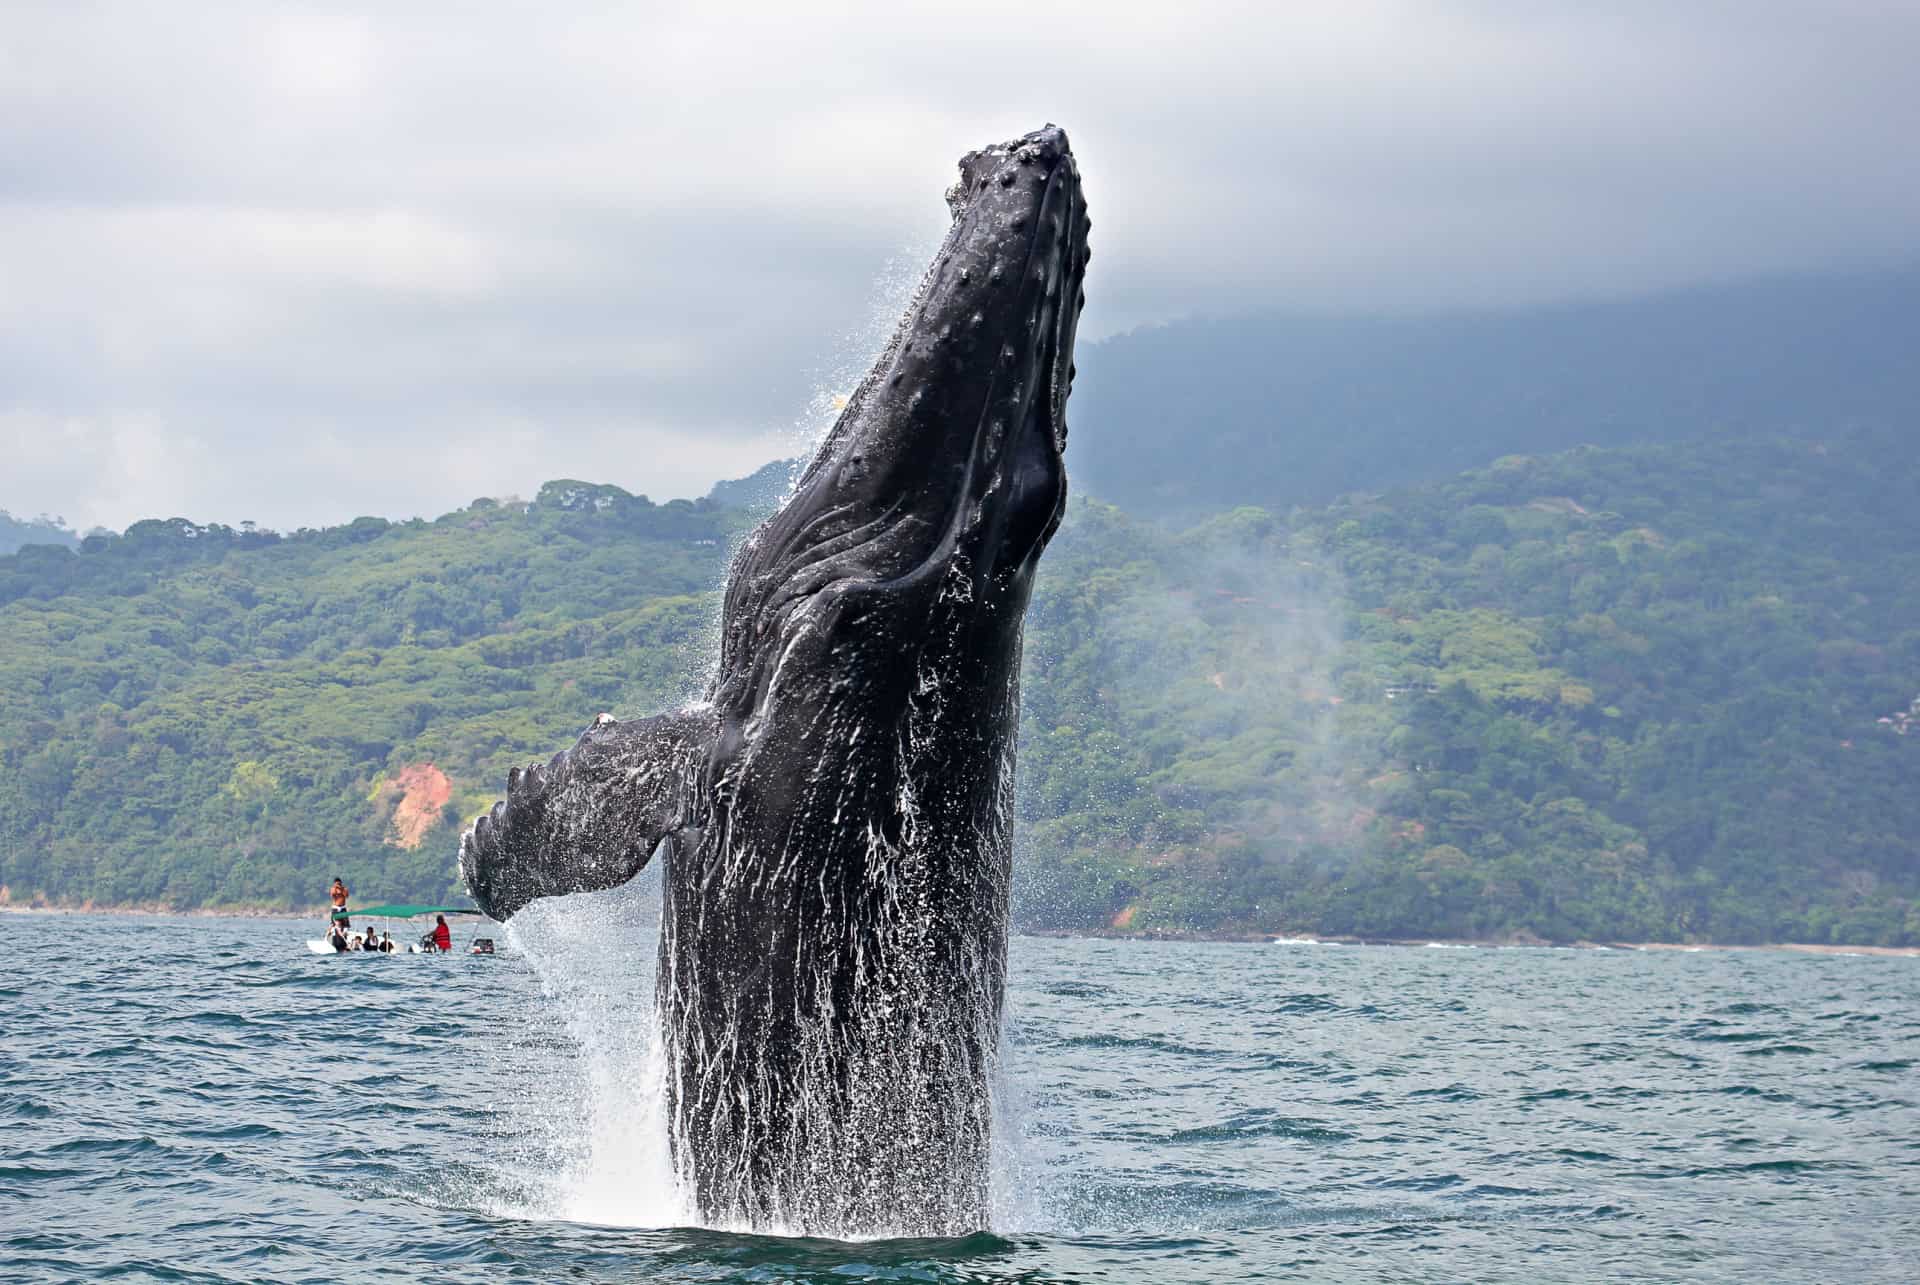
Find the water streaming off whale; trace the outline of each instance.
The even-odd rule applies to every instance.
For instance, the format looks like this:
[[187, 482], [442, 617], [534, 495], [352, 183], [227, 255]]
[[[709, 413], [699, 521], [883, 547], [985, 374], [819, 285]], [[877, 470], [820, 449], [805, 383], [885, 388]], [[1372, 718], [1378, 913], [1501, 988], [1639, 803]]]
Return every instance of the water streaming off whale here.
[[[684, 1200], [710, 1226], [848, 1236], [967, 1234], [992, 1219], [1001, 1051], [1022, 630], [1037, 564], [1065, 509], [1065, 416], [1090, 225], [1066, 134], [1054, 126], [965, 156], [947, 197], [953, 224], [895, 331], [781, 507], [736, 550], [723, 597], [718, 662], [701, 701], [640, 721], [600, 716], [568, 752], [509, 774], [507, 795], [462, 840], [461, 871], [481, 907], [506, 920], [540, 900], [619, 887], [658, 857], [658, 972], [650, 1008], [619, 1019], [587, 1007], [569, 1021], [651, 1032], [587, 1075], [600, 1099], [626, 1094], [622, 1125], [664, 1208]], [[572, 994], [581, 986], [563, 962], [544, 963], [550, 987]], [[589, 1151], [573, 1171], [605, 1177], [604, 1157]], [[671, 1180], [657, 1180], [661, 1130]], [[624, 948], [644, 950], [650, 934], [634, 932]]]
[[660, 1030], [656, 1016], [652, 956], [631, 953], [632, 941], [656, 939], [661, 901], [657, 867], [616, 891], [542, 901], [506, 925], [507, 937], [530, 963], [546, 1003], [519, 1015], [524, 1024], [514, 1036], [541, 1045], [545, 1074], [504, 1105], [516, 1173], [525, 1186], [497, 1201], [501, 1213], [612, 1226], [659, 1227], [691, 1225], [698, 1218], [673, 1168], [667, 1137]]

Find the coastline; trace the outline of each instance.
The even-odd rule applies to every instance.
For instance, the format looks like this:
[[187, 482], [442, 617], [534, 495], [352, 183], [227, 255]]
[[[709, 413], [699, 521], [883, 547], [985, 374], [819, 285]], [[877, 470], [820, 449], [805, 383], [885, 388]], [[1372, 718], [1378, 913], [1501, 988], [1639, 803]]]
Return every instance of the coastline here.
[[1491, 949], [1572, 949], [1606, 951], [1667, 951], [1685, 953], [1730, 951], [1799, 953], [1820, 955], [1920, 958], [1920, 947], [1809, 943], [1760, 943], [1588, 941], [1551, 941], [1533, 937], [1505, 939], [1400, 938], [1265, 932], [1215, 934], [1167, 931], [1129, 932], [1097, 929], [1088, 931], [1036, 930], [1018, 934], [1027, 936], [1144, 942], [1198, 942], [1316, 946], [1387, 946], [1412, 948]]
[[26, 915], [49, 916], [82, 915], [139, 918], [228, 918], [295, 921], [327, 918], [328, 908], [322, 904], [308, 911], [279, 908], [243, 906], [179, 909], [162, 906], [117, 906], [25, 904], [0, 903], [0, 915]]
[[[1212, 933], [1163, 931], [1130, 932], [1109, 930], [1015, 930], [1015, 936], [1071, 938], [1149, 943], [1184, 942], [1333, 946], [1390, 946], [1412, 948], [1559, 949], [1680, 952], [1767, 951], [1818, 955], [1920, 958], [1920, 947], [1893, 947], [1861, 944], [1580, 941], [1559, 942], [1530, 937], [1506, 939], [1397, 938], [1265, 932]], [[226, 918], [296, 921], [325, 919], [329, 908], [321, 904], [309, 910], [248, 906], [177, 909], [160, 906], [31, 905], [0, 902], [0, 915], [90, 915], [135, 918]]]
[[1867, 955], [1885, 957], [1920, 958], [1920, 947], [1892, 947], [1865, 945], [1848, 945], [1805, 943], [1783, 943], [1759, 945], [1718, 945], [1662, 943], [1622, 943], [1621, 949], [1678, 951], [1687, 952], [1698, 950], [1768, 950], [1831, 955]]

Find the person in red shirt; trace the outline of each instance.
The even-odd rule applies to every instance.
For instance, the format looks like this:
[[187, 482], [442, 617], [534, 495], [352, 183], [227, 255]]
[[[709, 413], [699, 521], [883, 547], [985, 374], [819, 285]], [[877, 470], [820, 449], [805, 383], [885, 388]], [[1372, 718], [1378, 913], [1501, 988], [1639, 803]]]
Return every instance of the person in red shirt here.
[[436, 915], [436, 925], [432, 934], [435, 947], [439, 952], [451, 952], [451, 933], [443, 915]]

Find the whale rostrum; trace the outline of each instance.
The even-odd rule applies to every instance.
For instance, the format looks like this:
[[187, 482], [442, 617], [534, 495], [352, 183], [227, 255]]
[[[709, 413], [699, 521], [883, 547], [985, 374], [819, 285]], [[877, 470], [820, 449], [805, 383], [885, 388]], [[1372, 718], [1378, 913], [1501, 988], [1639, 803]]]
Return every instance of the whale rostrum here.
[[1004, 985], [1022, 626], [1037, 564], [1065, 509], [1065, 417], [1090, 226], [1068, 137], [1052, 126], [966, 155], [948, 197], [954, 223], [897, 329], [779, 510], [748, 537], [733, 560], [722, 606], [719, 663], [705, 700], [677, 712], [630, 722], [601, 717], [568, 752], [509, 776], [507, 795], [462, 838], [461, 872], [483, 910], [505, 919], [534, 899], [618, 886], [661, 851], [665, 862], [657, 993], [673, 1164], [708, 1223], [837, 1235], [941, 1235], [980, 1229], [988, 1220], [992, 1074], [998, 1055]]

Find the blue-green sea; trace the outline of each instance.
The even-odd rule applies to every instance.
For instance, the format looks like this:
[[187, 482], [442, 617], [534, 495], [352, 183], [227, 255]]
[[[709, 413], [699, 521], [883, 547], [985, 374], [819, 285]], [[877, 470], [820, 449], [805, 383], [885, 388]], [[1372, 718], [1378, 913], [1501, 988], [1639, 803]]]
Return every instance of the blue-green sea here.
[[615, 896], [532, 916], [494, 956], [321, 958], [303, 948], [316, 922], [0, 915], [0, 1279], [350, 1282], [371, 1279], [687, 1281], [1912, 1281], [1920, 1278], [1920, 960], [1765, 952], [1424, 948], [1015, 939], [995, 1225], [963, 1238], [859, 1243], [748, 1234], [685, 1225], [658, 1141], [644, 1017], [651, 958], [645, 905]]

